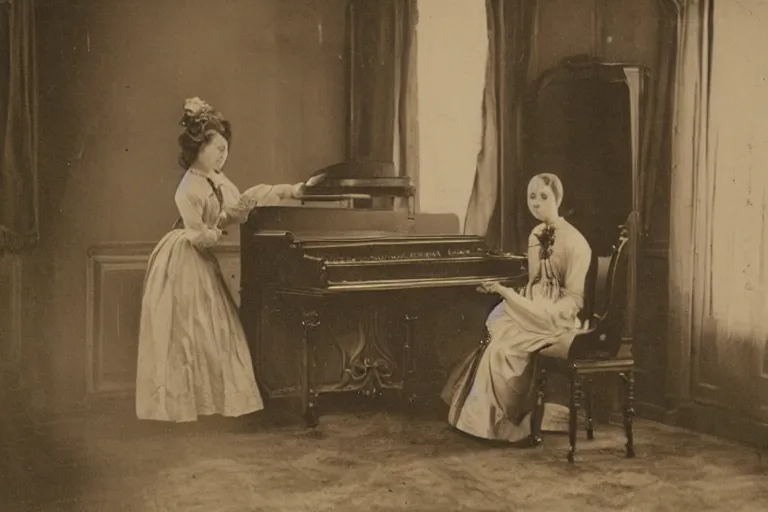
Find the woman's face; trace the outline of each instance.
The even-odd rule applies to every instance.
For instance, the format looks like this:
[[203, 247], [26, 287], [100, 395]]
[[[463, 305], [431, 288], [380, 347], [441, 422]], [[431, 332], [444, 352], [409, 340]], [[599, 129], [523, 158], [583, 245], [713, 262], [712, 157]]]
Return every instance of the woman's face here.
[[222, 135], [217, 132], [210, 132], [209, 137], [209, 141], [201, 147], [197, 160], [198, 164], [207, 171], [220, 171], [223, 167], [228, 156], [228, 142]]
[[531, 181], [528, 186], [528, 193], [527, 200], [529, 209], [534, 217], [538, 220], [542, 222], [552, 221], [556, 219], [558, 215], [558, 207], [557, 200], [551, 188], [540, 179], [536, 178]]

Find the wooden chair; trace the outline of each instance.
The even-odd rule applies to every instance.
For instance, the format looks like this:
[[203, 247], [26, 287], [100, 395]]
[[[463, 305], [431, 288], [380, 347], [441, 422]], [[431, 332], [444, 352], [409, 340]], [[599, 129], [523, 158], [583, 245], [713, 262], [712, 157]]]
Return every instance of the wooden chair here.
[[543, 417], [547, 376], [550, 372], [568, 376], [570, 397], [569, 414], [569, 446], [567, 457], [570, 464], [574, 462], [578, 424], [578, 413], [584, 398], [585, 402], [587, 440], [594, 438], [593, 419], [592, 380], [594, 376], [605, 374], [618, 376], [623, 384], [623, 414], [626, 437], [626, 456], [630, 458], [635, 456], [633, 439], [634, 361], [631, 357], [619, 357], [624, 314], [627, 304], [628, 237], [626, 229], [622, 229], [618, 242], [614, 247], [610, 257], [593, 257], [585, 291], [585, 310], [589, 312], [590, 322], [586, 329], [578, 333], [569, 347], [554, 346], [545, 348], [537, 354], [534, 384], [536, 393], [536, 402], [532, 420], [532, 440], [535, 445], [541, 444], [541, 425]]

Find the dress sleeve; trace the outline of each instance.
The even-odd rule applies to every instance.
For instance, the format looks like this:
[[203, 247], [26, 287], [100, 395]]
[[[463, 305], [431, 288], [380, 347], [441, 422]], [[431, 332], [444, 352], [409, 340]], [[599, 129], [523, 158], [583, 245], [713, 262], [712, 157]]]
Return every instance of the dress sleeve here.
[[214, 246], [218, 241], [221, 235], [221, 230], [217, 228], [211, 228], [204, 223], [202, 218], [203, 206], [202, 199], [184, 190], [178, 190], [175, 196], [175, 201], [180, 214], [184, 223], [185, 237], [194, 245], [198, 247], [205, 248]]
[[224, 210], [224, 214], [219, 221], [219, 227], [224, 227], [230, 224], [237, 223], [241, 224], [247, 221], [252, 209], [259, 206], [269, 206], [279, 203], [280, 200], [297, 197], [303, 187], [303, 183], [299, 183], [295, 185], [280, 184], [276, 185], [260, 184], [250, 188], [243, 193], [238, 195], [239, 199], [235, 204], [227, 205]]
[[246, 222], [249, 216], [250, 210], [246, 208], [239, 207], [238, 205], [226, 207], [220, 220], [218, 226], [222, 228], [236, 223], [241, 224]]
[[528, 249], [527, 253], [528, 265], [528, 281], [530, 285], [540, 273], [540, 244], [536, 235], [538, 230], [539, 229], [534, 229], [529, 236], [528, 241]]
[[228, 179], [224, 182], [226, 193], [224, 199], [224, 208], [218, 223], [218, 227], [223, 229], [228, 226], [236, 223], [241, 224], [247, 221], [250, 211], [241, 201], [242, 195], [236, 185]]
[[275, 199], [279, 200], [297, 197], [301, 190], [303, 183], [299, 183], [294, 185], [282, 184], [275, 185], [261, 184], [252, 187], [245, 191], [243, 195], [255, 206], [260, 206]]

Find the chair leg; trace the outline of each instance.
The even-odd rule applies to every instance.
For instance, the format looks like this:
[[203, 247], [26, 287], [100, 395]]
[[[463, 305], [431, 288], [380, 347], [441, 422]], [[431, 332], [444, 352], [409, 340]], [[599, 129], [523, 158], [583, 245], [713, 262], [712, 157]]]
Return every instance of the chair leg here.
[[586, 427], [587, 440], [594, 440], [593, 412], [593, 381], [590, 377], [586, 382], [585, 397]]
[[625, 432], [627, 440], [626, 447], [626, 454], [627, 458], [633, 458], [635, 455], [633, 433], [633, 418], [635, 413], [634, 408], [634, 379], [633, 370], [621, 374], [624, 385], [624, 406], [623, 411]]
[[545, 391], [547, 380], [547, 371], [543, 369], [536, 375], [535, 382], [535, 401], [533, 411], [531, 417], [531, 440], [534, 446], [542, 444], [541, 429], [544, 413]]
[[569, 431], [569, 447], [567, 455], [567, 459], [569, 463], [574, 463], [576, 447], [578, 417], [578, 413], [582, 396], [581, 381], [581, 377], [574, 369], [571, 372], [570, 392]]

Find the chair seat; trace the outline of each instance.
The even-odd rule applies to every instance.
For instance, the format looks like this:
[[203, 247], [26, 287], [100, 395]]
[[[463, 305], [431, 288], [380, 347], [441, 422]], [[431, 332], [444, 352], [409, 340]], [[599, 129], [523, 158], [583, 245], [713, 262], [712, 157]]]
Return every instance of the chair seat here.
[[604, 357], [600, 354], [591, 354], [591, 357], [577, 358], [570, 358], [552, 357], [541, 353], [538, 358], [538, 362], [539, 366], [544, 368], [553, 366], [562, 369], [566, 369], [581, 370], [591, 368], [591, 369], [609, 371], [621, 371], [631, 369], [634, 365], [634, 359], [630, 357], [628, 358], [622, 358], [606, 356]]
[[571, 368], [579, 372], [585, 371], [596, 372], [626, 371], [632, 369], [634, 366], [634, 360], [630, 358], [608, 358], [604, 359], [578, 359], [570, 361]]
[[566, 368], [575, 370], [590, 369], [597, 371], [623, 371], [634, 367], [634, 359], [630, 356], [628, 357], [614, 354], [606, 351], [594, 350], [586, 353], [577, 357], [570, 356], [568, 346], [564, 348], [554, 345], [541, 350], [538, 354], [538, 364], [542, 367], [556, 367], [562, 369]]

